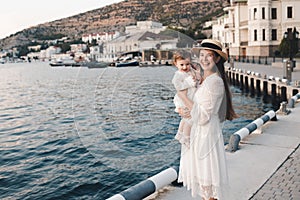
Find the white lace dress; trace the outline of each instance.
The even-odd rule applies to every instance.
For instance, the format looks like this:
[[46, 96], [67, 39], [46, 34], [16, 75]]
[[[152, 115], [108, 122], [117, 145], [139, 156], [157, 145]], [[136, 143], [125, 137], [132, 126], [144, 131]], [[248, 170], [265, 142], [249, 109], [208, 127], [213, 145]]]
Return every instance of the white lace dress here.
[[195, 197], [199, 195], [199, 199], [203, 198], [206, 200], [212, 197], [221, 200], [227, 199], [228, 185], [228, 179], [225, 155], [225, 151], [222, 130], [222, 124], [219, 117], [220, 110], [224, 109], [220, 107], [227, 107], [221, 102], [224, 102], [225, 93], [223, 81], [216, 73], [207, 77], [199, 87], [196, 92], [193, 100], [194, 104], [191, 113], [193, 125], [191, 131], [191, 139], [190, 150], [182, 146], [179, 175], [178, 181], [183, 183], [187, 188], [187, 189], [192, 191], [192, 196]]

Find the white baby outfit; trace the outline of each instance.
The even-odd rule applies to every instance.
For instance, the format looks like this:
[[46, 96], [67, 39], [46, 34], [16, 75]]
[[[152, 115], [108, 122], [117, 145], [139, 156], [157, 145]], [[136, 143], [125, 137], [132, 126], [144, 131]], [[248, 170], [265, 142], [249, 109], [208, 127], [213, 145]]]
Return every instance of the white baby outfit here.
[[[185, 72], [177, 70], [174, 75], [172, 82], [177, 92], [183, 90], [187, 90], [187, 96], [191, 101], [193, 98], [194, 94], [196, 90], [196, 83], [193, 78], [191, 71], [187, 72]], [[185, 136], [190, 135], [191, 119], [183, 118], [182, 118], [179, 125], [177, 134], [176, 134], [175, 138], [189, 147], [190, 139], [190, 138]], [[184, 103], [177, 93], [174, 97], [175, 111], [177, 113], [179, 108], [183, 108], [184, 109], [186, 107]], [[186, 126], [190, 126], [187, 129]]]

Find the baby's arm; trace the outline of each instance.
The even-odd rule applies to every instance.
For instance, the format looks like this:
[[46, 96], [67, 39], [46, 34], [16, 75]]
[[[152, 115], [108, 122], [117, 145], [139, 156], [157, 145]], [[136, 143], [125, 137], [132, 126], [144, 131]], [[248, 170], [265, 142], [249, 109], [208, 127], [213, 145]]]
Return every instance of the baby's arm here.
[[177, 92], [177, 95], [181, 98], [185, 105], [189, 110], [191, 110], [193, 106], [193, 101], [188, 98], [187, 93], [187, 89], [183, 90], [181, 90]]

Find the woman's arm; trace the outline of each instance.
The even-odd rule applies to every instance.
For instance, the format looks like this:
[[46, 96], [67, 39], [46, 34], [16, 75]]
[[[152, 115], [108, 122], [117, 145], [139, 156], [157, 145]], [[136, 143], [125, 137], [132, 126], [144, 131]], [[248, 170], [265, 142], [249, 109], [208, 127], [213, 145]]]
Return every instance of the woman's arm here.
[[191, 116], [194, 122], [195, 122], [201, 125], [205, 124], [209, 122], [212, 116], [218, 113], [217, 110], [219, 110], [220, 104], [222, 101], [224, 97], [224, 85], [222, 80], [223, 79], [219, 78], [212, 77], [202, 84], [201, 98], [201, 102], [198, 98], [194, 98], [198, 101], [195, 102], [193, 107], [191, 111]]

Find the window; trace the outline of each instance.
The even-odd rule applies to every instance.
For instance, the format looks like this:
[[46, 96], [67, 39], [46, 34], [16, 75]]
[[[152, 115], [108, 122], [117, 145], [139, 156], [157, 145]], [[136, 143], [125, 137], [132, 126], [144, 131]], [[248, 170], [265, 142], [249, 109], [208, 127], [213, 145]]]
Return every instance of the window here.
[[276, 8], [272, 8], [271, 13], [271, 19], [277, 19], [277, 9]]
[[257, 30], [254, 30], [254, 41], [257, 41]]
[[265, 8], [263, 6], [262, 11], [262, 19], [265, 19]]
[[292, 13], [293, 15], [292, 10], [293, 12], [292, 8], [293, 7], [287, 7], [287, 18], [292, 18]]
[[277, 29], [272, 29], [271, 36], [271, 40], [274, 40], [272, 41], [277, 40]]
[[265, 29], [262, 29], [262, 40], [265, 41], [266, 40], [265, 35]]
[[258, 9], [254, 8], [254, 19], [256, 19], [257, 10]]

